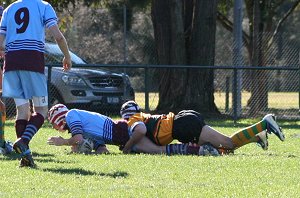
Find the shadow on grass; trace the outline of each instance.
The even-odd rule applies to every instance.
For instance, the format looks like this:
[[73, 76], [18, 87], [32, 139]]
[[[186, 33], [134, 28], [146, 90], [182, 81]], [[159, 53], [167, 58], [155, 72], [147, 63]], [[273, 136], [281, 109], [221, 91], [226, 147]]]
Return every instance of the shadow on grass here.
[[88, 176], [91, 175], [96, 175], [104, 177], [119, 178], [124, 178], [128, 177], [128, 173], [126, 172], [121, 171], [117, 171], [112, 173], [100, 173], [92, 171], [85, 170], [81, 168], [77, 168], [67, 169], [58, 168], [52, 169], [49, 168], [45, 169], [40, 169], [46, 172], [51, 172], [59, 174], [72, 174]]
[[[39, 153], [33, 152], [32, 155], [35, 162], [42, 162], [49, 163], [47, 162], [64, 163], [73, 163], [71, 162], [70, 162], [54, 160], [52, 159], [56, 156], [52, 154]], [[5, 156], [2, 160], [6, 160], [10, 161], [13, 160], [20, 160], [20, 154], [18, 154], [14, 152], [13, 153], [6, 155]]]
[[238, 156], [242, 157], [240, 156], [253, 157], [258, 156], [262, 157], [260, 156], [265, 157], [279, 157], [294, 158], [299, 158], [299, 156], [289, 153], [280, 154], [274, 153], [265, 153], [255, 154], [243, 153], [239, 153], [237, 154], [229, 155], [230, 157], [234, 157], [234, 156], [238, 157]]
[[46, 158], [48, 159], [35, 158], [35, 156], [33, 156], [35, 162], [50, 163], [66, 164], [70, 164], [74, 163], [70, 161], [64, 161], [66, 160], [61, 161], [61, 160]]
[[55, 157], [55, 155], [53, 154], [48, 154], [50, 153], [45, 154], [47, 153], [42, 153], [32, 152], [32, 155], [36, 157]]

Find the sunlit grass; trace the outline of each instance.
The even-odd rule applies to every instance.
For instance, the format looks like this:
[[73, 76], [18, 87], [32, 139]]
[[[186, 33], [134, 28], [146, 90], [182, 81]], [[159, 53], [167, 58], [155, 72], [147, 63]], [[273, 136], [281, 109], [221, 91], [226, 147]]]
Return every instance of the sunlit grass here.
[[[295, 92], [269, 92], [268, 95], [268, 106], [269, 108], [280, 109], [298, 109], [299, 107], [299, 93]], [[225, 92], [215, 92], [214, 96], [215, 98], [215, 102], [217, 106], [220, 110], [224, 110], [226, 107], [226, 96]], [[156, 107], [158, 103], [159, 98], [159, 94], [157, 93], [153, 92], [149, 93], [149, 106], [150, 110], [154, 110]], [[145, 109], [145, 94], [142, 92], [136, 92], [135, 95], [136, 100], [141, 107]], [[241, 99], [242, 108], [245, 108], [247, 106], [247, 102], [249, 99], [252, 93], [243, 91], [241, 94]], [[229, 93], [228, 102], [228, 108], [232, 108], [232, 95], [233, 94]]]
[[[300, 179], [299, 175], [300, 165], [300, 121], [286, 122], [280, 122], [286, 134], [286, 141], [282, 142], [274, 135], [269, 135], [269, 150], [265, 151], [253, 144], [247, 145], [237, 150], [234, 155], [218, 157], [178, 156], [152, 155], [141, 154], [123, 155], [116, 146], [108, 146], [112, 153], [107, 155], [81, 155], [69, 154], [69, 147], [58, 147], [47, 145], [46, 141], [49, 136], [62, 135], [69, 138], [69, 134], [60, 134], [51, 128], [47, 122], [34, 138], [30, 145], [32, 150], [35, 161], [38, 166], [37, 169], [17, 168], [18, 162], [16, 155], [6, 156], [0, 156], [1, 164], [1, 180], [0, 197], [7, 197], [181, 197], [296, 197], [300, 197]], [[218, 121], [210, 120], [206, 121], [218, 130], [228, 135], [233, 133], [239, 129], [254, 123], [259, 120], [246, 119], [248, 120], [240, 120], [236, 127], [231, 120]], [[15, 140], [13, 121], [9, 120], [6, 126], [6, 137], [11, 140]]]

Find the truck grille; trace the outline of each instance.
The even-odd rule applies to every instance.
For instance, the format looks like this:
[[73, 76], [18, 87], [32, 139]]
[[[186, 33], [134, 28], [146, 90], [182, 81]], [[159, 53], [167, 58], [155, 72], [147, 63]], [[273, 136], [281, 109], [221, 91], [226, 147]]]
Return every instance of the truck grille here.
[[100, 77], [95, 77], [89, 78], [89, 80], [92, 85], [93, 86], [97, 88], [114, 87], [120, 87], [122, 85], [123, 79], [122, 77], [116, 76], [102, 76]]

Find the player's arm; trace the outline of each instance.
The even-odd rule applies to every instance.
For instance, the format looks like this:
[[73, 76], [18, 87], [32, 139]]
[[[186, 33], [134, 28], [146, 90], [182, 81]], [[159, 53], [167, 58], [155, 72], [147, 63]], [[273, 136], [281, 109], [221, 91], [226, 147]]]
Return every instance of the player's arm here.
[[95, 154], [108, 154], [109, 152], [109, 151], [106, 146], [104, 141], [100, 140], [96, 140], [95, 142], [94, 140], [94, 147], [93, 149], [95, 150]]
[[133, 128], [133, 132], [132, 135], [125, 145], [123, 149], [123, 153], [130, 153], [132, 147], [140, 141], [141, 141], [144, 136], [145, 138], [145, 135], [147, 131], [147, 129], [144, 123], [140, 122]]
[[66, 139], [60, 136], [57, 136], [48, 138], [47, 143], [50, 145], [61, 146], [68, 145], [66, 146], [71, 146], [78, 145], [83, 139], [83, 138], [82, 134], [77, 134], [70, 138]]
[[63, 70], [65, 71], [70, 70], [72, 66], [71, 57], [69, 52], [69, 48], [68, 47], [67, 42], [64, 36], [59, 29], [57, 25], [54, 25], [49, 28], [52, 35], [56, 41], [59, 47], [63, 53], [64, 54], [63, 65]]

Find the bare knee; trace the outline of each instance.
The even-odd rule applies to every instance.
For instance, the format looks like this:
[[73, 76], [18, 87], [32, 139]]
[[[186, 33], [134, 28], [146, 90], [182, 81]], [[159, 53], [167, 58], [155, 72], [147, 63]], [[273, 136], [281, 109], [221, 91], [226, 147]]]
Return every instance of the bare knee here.
[[41, 114], [46, 120], [48, 111], [48, 106], [40, 106], [38, 107], [34, 107], [34, 110], [35, 112]]
[[30, 116], [30, 107], [29, 103], [27, 103], [17, 106], [16, 107], [16, 119], [18, 120], [22, 119], [23, 120], [28, 120]]
[[208, 142], [212, 144], [213, 146], [218, 148], [221, 147], [229, 149], [234, 149], [234, 145], [230, 137], [221, 133], [218, 131], [207, 125], [205, 125], [202, 129], [199, 139], [199, 143], [200, 145]]

